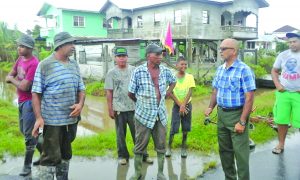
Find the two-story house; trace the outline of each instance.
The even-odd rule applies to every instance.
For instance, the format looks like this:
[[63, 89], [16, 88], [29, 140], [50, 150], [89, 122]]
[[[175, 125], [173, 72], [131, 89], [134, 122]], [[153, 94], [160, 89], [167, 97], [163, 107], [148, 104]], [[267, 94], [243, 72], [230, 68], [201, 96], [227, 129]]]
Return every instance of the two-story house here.
[[45, 24], [41, 30], [41, 37], [46, 38], [46, 42], [48, 46], [52, 46], [53, 44], [54, 35], [60, 32], [65, 31], [69, 32], [72, 36], [77, 37], [81, 37], [102, 38], [107, 37], [107, 32], [105, 27], [103, 27], [103, 21], [105, 17], [97, 11], [87, 10], [72, 9], [56, 7], [45, 2], [42, 7], [39, 11], [37, 15], [45, 19]]
[[100, 10], [100, 13], [105, 15], [107, 23], [111, 25], [107, 29], [108, 37], [115, 38], [140, 38], [149, 41], [159, 42], [162, 34], [165, 30], [168, 23], [170, 22], [172, 28], [173, 44], [176, 54], [184, 54], [191, 61], [199, 60], [201, 61], [212, 58], [217, 58], [218, 55], [217, 50], [222, 39], [229, 38], [235, 38], [244, 42], [251, 39], [256, 39], [258, 36], [258, 9], [270, 6], [265, 0], [230, 0], [226, 1], [194, 0], [174, 0], [158, 4], [151, 5], [129, 9], [120, 8], [115, 4], [108, 0]]

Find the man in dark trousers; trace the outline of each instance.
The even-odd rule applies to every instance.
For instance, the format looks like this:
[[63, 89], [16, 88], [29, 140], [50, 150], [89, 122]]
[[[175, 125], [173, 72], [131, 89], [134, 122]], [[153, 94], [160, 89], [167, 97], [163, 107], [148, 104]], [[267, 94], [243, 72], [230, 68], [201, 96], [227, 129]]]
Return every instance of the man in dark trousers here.
[[213, 81], [213, 90], [209, 106], [205, 112], [205, 116], [209, 116], [216, 105], [217, 105], [218, 120], [217, 124], [217, 128], [219, 151], [222, 167], [225, 174], [225, 180], [236, 180], [238, 174], [238, 179], [243, 180], [250, 180], [249, 165], [249, 156], [250, 152], [249, 143], [248, 122], [250, 111], [251, 113], [254, 97], [254, 92], [256, 88], [254, 75], [252, 71], [247, 65], [237, 58], [238, 57], [239, 45], [238, 41], [234, 39], [224, 39], [220, 46], [220, 53], [225, 62], [225, 63], [218, 67], [216, 74]]
[[35, 72], [39, 62], [37, 58], [31, 54], [34, 47], [34, 39], [27, 35], [23, 35], [17, 40], [18, 48], [18, 53], [19, 57], [16, 62], [12, 69], [9, 73], [6, 78], [6, 82], [14, 85], [17, 89], [19, 110], [19, 122], [20, 130], [25, 137], [25, 141], [26, 149], [23, 169], [19, 176], [28, 176], [31, 172], [32, 157], [33, 157], [35, 147], [37, 143], [37, 139], [32, 136], [31, 132], [33, 128], [35, 121], [36, 121], [32, 107], [32, 99], [31, 90], [32, 84], [34, 77]]

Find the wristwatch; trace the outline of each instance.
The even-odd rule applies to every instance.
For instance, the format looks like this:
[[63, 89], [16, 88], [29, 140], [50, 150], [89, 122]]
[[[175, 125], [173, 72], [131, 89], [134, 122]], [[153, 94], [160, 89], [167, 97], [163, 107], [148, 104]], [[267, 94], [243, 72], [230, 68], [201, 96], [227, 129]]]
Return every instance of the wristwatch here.
[[240, 125], [245, 126], [246, 126], [247, 121], [246, 123], [246, 121], [241, 121], [240, 119], [239, 123]]

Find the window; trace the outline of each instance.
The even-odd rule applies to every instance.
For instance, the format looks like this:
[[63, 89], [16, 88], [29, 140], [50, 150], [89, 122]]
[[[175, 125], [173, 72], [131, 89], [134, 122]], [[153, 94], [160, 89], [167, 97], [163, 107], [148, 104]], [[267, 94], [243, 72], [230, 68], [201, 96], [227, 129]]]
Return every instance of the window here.
[[76, 27], [84, 27], [85, 25], [85, 20], [83, 16], [73, 16], [73, 26]]
[[154, 25], [156, 25], [156, 26], [160, 24], [161, 18], [161, 17], [159, 13], [155, 13], [154, 16]]
[[174, 15], [174, 20], [175, 24], [180, 24], [182, 21], [182, 10], [175, 10]]
[[137, 16], [137, 27], [139, 28], [143, 27], [143, 20], [142, 16]]
[[209, 24], [209, 13], [206, 9], [205, 11], [202, 11], [202, 23], [205, 24]]

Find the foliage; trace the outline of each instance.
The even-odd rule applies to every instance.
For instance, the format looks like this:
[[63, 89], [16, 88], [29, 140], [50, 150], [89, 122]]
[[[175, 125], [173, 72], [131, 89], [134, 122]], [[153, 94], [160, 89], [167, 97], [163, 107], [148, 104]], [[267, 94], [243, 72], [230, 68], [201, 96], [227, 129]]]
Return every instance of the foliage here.
[[0, 21], [0, 60], [5, 61], [3, 60], [13, 62], [17, 57], [16, 45], [15, 41], [21, 34], [22, 33], [17, 30], [9, 30], [6, 23]]
[[43, 47], [42, 46], [38, 56], [40, 61], [44, 60], [46, 58], [50, 55], [51, 55], [52, 51], [49, 51], [47, 50]]
[[277, 42], [276, 47], [276, 52], [282, 52], [288, 49], [289, 47], [287, 43], [285, 42]]
[[99, 81], [95, 81], [93, 82], [87, 82], [86, 85], [86, 94], [90, 95], [99, 96], [104, 96], [105, 94], [104, 86], [104, 82]]
[[196, 85], [196, 86], [194, 89], [193, 87], [192, 96], [196, 97], [210, 94], [212, 91], [211, 87], [209, 86], [200, 85]]
[[1, 70], [3, 70], [5, 72], [10, 72], [11, 68], [12, 70], [13, 62], [2, 61], [4, 62], [0, 62], [0, 66]]

